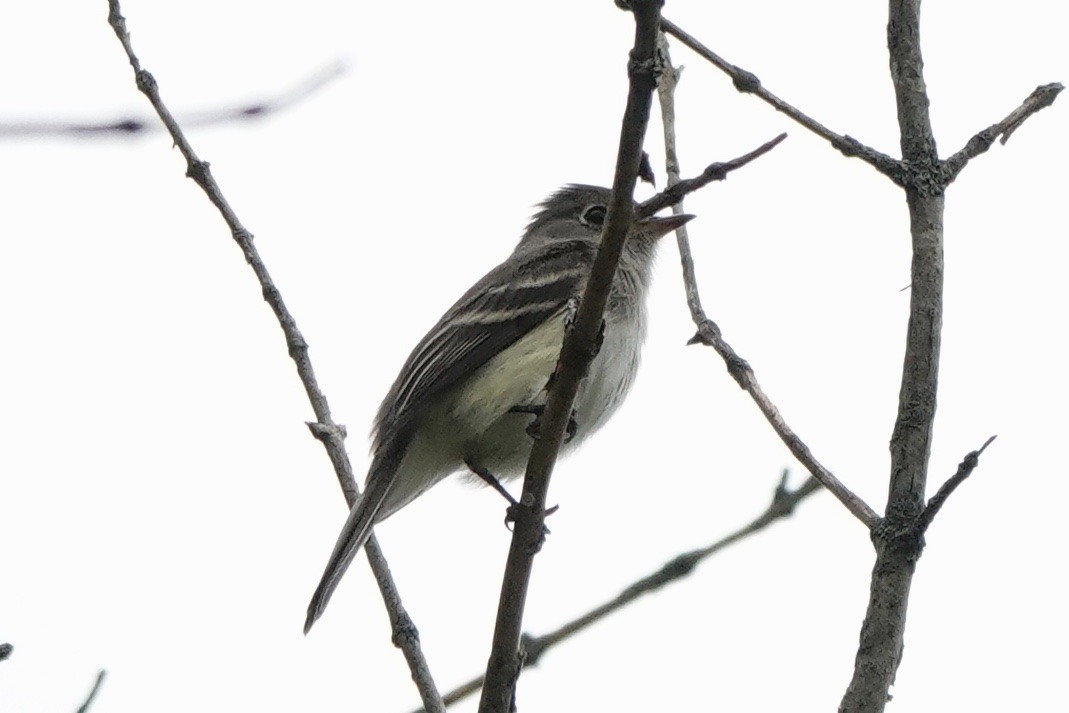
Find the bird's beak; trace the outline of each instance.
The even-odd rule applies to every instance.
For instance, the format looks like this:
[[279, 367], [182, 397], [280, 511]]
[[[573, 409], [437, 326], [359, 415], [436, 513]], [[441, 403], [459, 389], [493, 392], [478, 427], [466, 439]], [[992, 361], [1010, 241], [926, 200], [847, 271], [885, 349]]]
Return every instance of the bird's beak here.
[[637, 221], [636, 226], [642, 232], [654, 238], [658, 238], [667, 234], [679, 228], [694, 218], [695, 216], [691, 214], [677, 214], [668, 216], [652, 216], [648, 218]]

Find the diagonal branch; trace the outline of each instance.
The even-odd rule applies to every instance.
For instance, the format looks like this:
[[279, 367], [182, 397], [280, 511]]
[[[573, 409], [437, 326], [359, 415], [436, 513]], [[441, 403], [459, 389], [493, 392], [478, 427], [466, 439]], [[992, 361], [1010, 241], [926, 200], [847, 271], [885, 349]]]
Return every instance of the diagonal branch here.
[[596, 351], [595, 345], [615, 272], [633, 216], [632, 201], [657, 73], [655, 50], [661, 0], [634, 0], [630, 7], [636, 23], [635, 39], [628, 66], [630, 86], [623, 118], [611, 198], [600, 246], [573, 324], [566, 335], [547, 399], [538, 438], [534, 443], [526, 470], [520, 507], [513, 509], [515, 527], [505, 570], [491, 650], [479, 709], [479, 713], [506, 713], [514, 707], [515, 686], [521, 667], [519, 647], [523, 615], [534, 556], [543, 538], [546, 492], [578, 387]]
[[[723, 339], [719, 326], [707, 316], [697, 321], [697, 333], [688, 343], [700, 343], [713, 348], [725, 362], [728, 372], [745, 392], [749, 394], [773, 429], [797, 460], [853, 514], [867, 529], [872, 530], [880, 523], [880, 517], [867, 503], [848, 488], [817, 460], [803, 440], [791, 429], [776, 406], [762, 389], [751, 366]], [[688, 253], [683, 259], [693, 261]]]
[[[555, 630], [537, 637], [524, 634], [521, 639], [525, 656], [522, 662], [522, 668], [535, 666], [545, 652], [643, 596], [676, 582], [691, 574], [701, 562], [724, 549], [766, 528], [778, 520], [791, 516], [796, 506], [820, 488], [820, 483], [811, 477], [795, 490], [788, 489], [786, 483], [788, 473], [785, 469], [766, 510], [745, 526], [705, 547], [678, 555], [655, 571], [624, 588], [616, 597], [560, 626]], [[485, 677], [476, 676], [445, 694], [442, 699], [448, 707], [479, 691]], [[426, 713], [423, 708], [413, 713]]]
[[[729, 372], [743, 390], [748, 393], [791, 452], [813, 476], [830, 491], [870, 530], [879, 522], [879, 517], [864, 501], [845, 486], [813, 456], [808, 447], [787, 424], [776, 407], [761, 388], [751, 367], [723, 338], [718, 325], [707, 316], [701, 304], [693, 258], [686, 226], [681, 226], [677, 231], [677, 242], [679, 247], [688, 306], [698, 331], [690, 343], [701, 343], [713, 347], [725, 361]], [[666, 70], [663, 74], [659, 92], [665, 136], [666, 159], [668, 166], [668, 188], [665, 195], [688, 182], [679, 180], [678, 158], [676, 153], [674, 123], [674, 98], [673, 93], [676, 76], [669, 57], [667, 44], [663, 44], [661, 50]], [[682, 206], [675, 201], [674, 211], [682, 212]], [[770, 149], [782, 136], [767, 145]]]
[[[241, 223], [209, 171], [209, 164], [198, 157], [171, 113], [161, 99], [155, 78], [143, 68], [134, 52], [118, 0], [109, 0], [109, 22], [122, 45], [134, 71], [137, 87], [148, 99], [187, 163], [187, 175], [196, 182], [220, 212], [232, 235], [260, 283], [264, 297], [275, 314], [284, 333], [290, 357], [294, 360], [299, 377], [311, 404], [317, 421], [308, 425], [315, 437], [323, 443], [337, 475], [348, 504], [351, 508], [360, 495], [344, 445], [345, 429], [333, 421], [327, 399], [320, 389], [309, 357], [307, 344], [253, 243], [253, 236]], [[394, 644], [402, 650], [427, 710], [445, 712], [419, 643], [416, 628], [403, 606], [385, 560], [373, 537], [365, 547], [391, 620]]]
[[729, 76], [738, 92], [753, 94], [810, 131], [829, 142], [833, 147], [848, 157], [858, 157], [873, 166], [880, 172], [898, 182], [903, 169], [900, 161], [860, 142], [850, 136], [838, 134], [764, 88], [757, 76], [750, 72], [728, 62], [678, 26], [663, 17], [660, 24], [664, 32], [676, 38], [686, 46]]
[[970, 160], [987, 151], [992, 145], [995, 139], [1001, 136], [1000, 143], [1004, 145], [1010, 137], [1029, 117], [1043, 109], [1052, 105], [1058, 95], [1065, 87], [1059, 83], [1052, 83], [1037, 87], [1017, 108], [1001, 121], [979, 132], [970, 139], [963, 148], [954, 154], [945, 161], [946, 179], [948, 183], [957, 176]]

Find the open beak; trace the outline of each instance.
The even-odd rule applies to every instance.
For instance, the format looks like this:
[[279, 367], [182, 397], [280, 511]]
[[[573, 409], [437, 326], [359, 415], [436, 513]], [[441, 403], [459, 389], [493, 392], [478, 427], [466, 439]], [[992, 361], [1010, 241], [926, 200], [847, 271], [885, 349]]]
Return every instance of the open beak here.
[[676, 230], [694, 218], [695, 216], [691, 214], [678, 214], [667, 216], [652, 216], [637, 222], [637, 226], [641, 231], [654, 238], [658, 238]]

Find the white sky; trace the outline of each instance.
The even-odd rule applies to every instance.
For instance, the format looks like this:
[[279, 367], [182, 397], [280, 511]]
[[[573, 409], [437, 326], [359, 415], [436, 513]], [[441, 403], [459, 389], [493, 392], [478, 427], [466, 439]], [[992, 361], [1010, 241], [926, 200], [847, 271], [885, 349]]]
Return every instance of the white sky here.
[[[345, 513], [329, 463], [302, 423], [312, 418], [277, 326], [228, 232], [162, 133], [141, 138], [0, 140], [0, 291], [4, 321], [0, 400], [0, 640], [16, 647], [0, 668], [0, 711], [24, 713], [77, 709], [100, 667], [110, 673], [93, 711], [408, 711], [418, 703], [363, 558], [357, 561], [317, 629], [302, 637], [303, 612]], [[511, 250], [535, 203], [564, 182], [611, 182], [633, 22], [609, 3], [277, 3], [127, 0], [123, 5], [137, 50], [177, 115], [277, 94], [336, 58], [351, 62], [348, 75], [296, 107], [264, 121], [189, 131], [261, 251], [310, 344], [317, 371], [361, 471], [370, 418], [406, 353], [452, 299]], [[912, 593], [906, 648], [891, 710], [1051, 710], [1064, 703], [1066, 613], [1065, 316], [1066, 97], [965, 170], [948, 193], [945, 333], [931, 491], [992, 433], [1000, 436], [930, 530]], [[902, 193], [860, 161], [845, 159], [675, 44], [674, 59], [687, 66], [679, 92], [679, 138], [685, 174], [744, 152], [785, 130], [790, 139], [761, 161], [687, 202], [705, 306], [815, 454], [879, 511], [883, 508], [908, 298], [908, 222]], [[873, 557], [865, 531], [828, 494], [815, 495], [791, 520], [707, 562], [688, 580], [641, 601], [546, 656], [519, 684], [521, 710], [833, 710], [849, 680]], [[644, 366], [632, 397], [612, 425], [556, 471], [549, 499], [561, 507], [536, 567], [525, 629], [540, 634], [607, 598], [677, 553], [711, 542], [764, 509], [781, 468], [804, 475], [709, 349], [683, 346], [690, 334], [674, 245], [664, 245], [658, 266]], [[897, 156], [898, 144], [885, 47], [886, 3], [669, 3], [664, 14], [827, 125]], [[378, 530], [443, 691], [484, 667], [508, 538], [498, 496], [446, 482]], [[1069, 79], [1062, 3], [926, 3], [922, 27], [935, 130], [943, 156], [1010, 111], [1038, 84]], [[12, 3], [0, 28], [0, 119], [103, 120], [150, 113], [106, 20], [106, 2]], [[646, 143], [660, 175], [659, 122]]]

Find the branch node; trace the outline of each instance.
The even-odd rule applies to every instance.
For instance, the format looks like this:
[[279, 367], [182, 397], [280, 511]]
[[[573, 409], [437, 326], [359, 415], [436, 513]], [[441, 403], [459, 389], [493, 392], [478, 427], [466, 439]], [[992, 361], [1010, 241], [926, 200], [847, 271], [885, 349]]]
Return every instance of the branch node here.
[[701, 558], [694, 553], [684, 553], [674, 558], [663, 566], [660, 574], [667, 579], [674, 579], [689, 575], [695, 569]]
[[832, 146], [846, 157], [857, 157], [862, 155], [865, 147], [856, 139], [849, 135], [843, 135], [832, 140]]
[[346, 427], [342, 424], [316, 422], [308, 421], [306, 424], [314, 438], [322, 442], [345, 440], [347, 437], [347, 432]]
[[652, 77], [655, 81], [659, 74], [659, 64], [655, 58], [649, 58], [641, 59], [631, 56], [628, 62], [628, 77]]
[[403, 651], [410, 647], [419, 645], [420, 641], [419, 631], [410, 617], [405, 612], [400, 616], [398, 616], [392, 627], [392, 635], [391, 640], [394, 646]]
[[919, 526], [919, 516], [911, 503], [889, 505], [886, 515], [877, 522], [870, 532], [871, 541], [880, 548], [901, 553], [906, 561], [912, 564], [918, 560], [925, 546], [924, 529]]
[[211, 180], [210, 163], [207, 161], [197, 159], [189, 162], [186, 173], [187, 177], [195, 181], [198, 185], [205, 186]]
[[140, 69], [135, 72], [135, 80], [137, 88], [142, 92], [148, 94], [156, 94], [158, 91], [158, 85], [152, 74], [148, 70]]
[[761, 88], [761, 83], [758, 77], [753, 73], [732, 64], [732, 72], [731, 76], [734, 87], [740, 92], [745, 93], [757, 93]]

